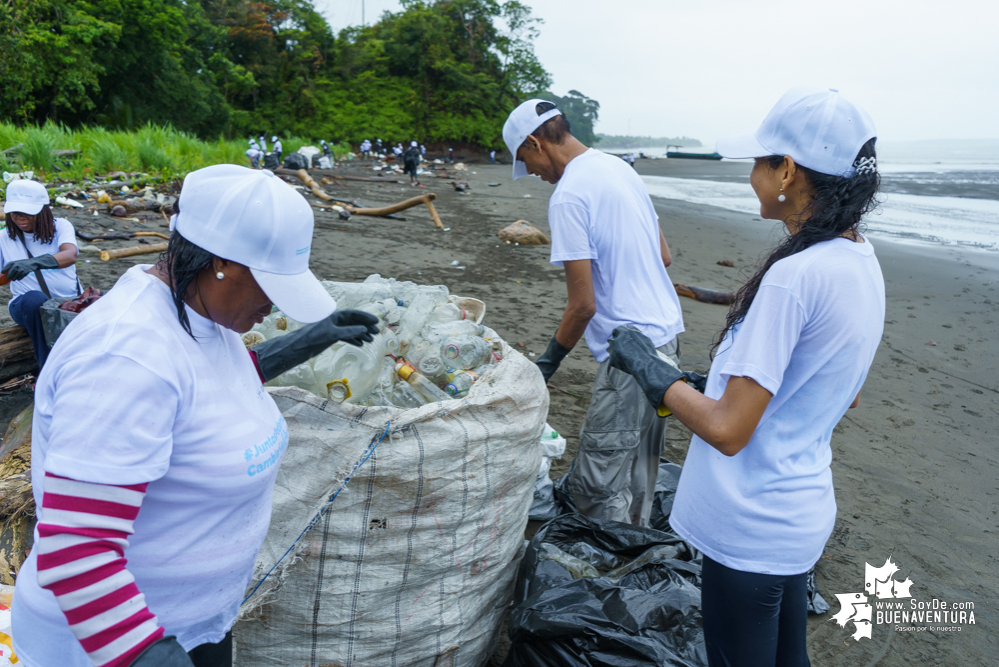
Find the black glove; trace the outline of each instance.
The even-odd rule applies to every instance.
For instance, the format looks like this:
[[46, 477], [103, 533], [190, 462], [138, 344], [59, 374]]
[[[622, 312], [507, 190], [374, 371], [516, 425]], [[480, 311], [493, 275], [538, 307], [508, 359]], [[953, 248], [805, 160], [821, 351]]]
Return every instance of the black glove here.
[[568, 348], [559, 343], [554, 334], [546, 350], [536, 362], [543, 375], [546, 384], [558, 369], [560, 364], [565, 357], [571, 352], [571, 348]]
[[45, 254], [30, 258], [12, 261], [5, 266], [2, 271], [10, 281], [20, 280], [33, 273], [38, 270], [45, 269], [59, 269], [58, 262], [54, 256], [50, 254]]
[[667, 389], [676, 381], [687, 381], [687, 375], [674, 364], [660, 357], [652, 341], [635, 327], [629, 326], [615, 328], [609, 341], [610, 365], [633, 376], [660, 417], [667, 416], [672, 413], [661, 404]]
[[708, 377], [692, 371], [686, 371], [683, 375], [688, 385], [703, 394], [705, 390]]
[[340, 341], [360, 347], [365, 343], [373, 340], [373, 335], [378, 333], [378, 317], [366, 312], [357, 310], [338, 310], [325, 319], [279, 337], [273, 338], [251, 348], [256, 355], [258, 365], [266, 382], [273, 379], [290, 369], [319, 354], [335, 343]]
[[195, 667], [193, 662], [173, 635], [159, 640], [145, 649], [132, 663], [130, 667]]

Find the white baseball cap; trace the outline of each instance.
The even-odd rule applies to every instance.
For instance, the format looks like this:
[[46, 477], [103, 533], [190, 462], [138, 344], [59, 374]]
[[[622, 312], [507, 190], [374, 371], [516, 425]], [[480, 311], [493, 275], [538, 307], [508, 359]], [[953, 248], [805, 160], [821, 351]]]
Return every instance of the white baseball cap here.
[[221, 258], [247, 266], [264, 293], [285, 314], [297, 322], [312, 323], [329, 316], [336, 308], [336, 303], [309, 269], [309, 263], [314, 224], [312, 208], [303, 196], [268, 170], [256, 170], [234, 165], [222, 164], [193, 171], [185, 178], [179, 198], [179, 213], [171, 220], [171, 226], [187, 240]]
[[22, 178], [11, 181], [6, 190], [6, 200], [2, 206], [4, 213], [20, 212], [29, 215], [37, 215], [45, 205], [49, 204], [50, 200], [47, 190], [41, 183]]
[[411, 141], [411, 147], [416, 147], [418, 145], [416, 141]]
[[562, 114], [556, 107], [538, 115], [536, 108], [538, 104], [548, 102], [540, 99], [531, 99], [522, 103], [512, 111], [504, 125], [503, 132], [503, 138], [513, 159], [513, 181], [528, 175], [525, 163], [516, 159], [517, 151], [529, 135], [549, 119]]
[[838, 90], [807, 87], [797, 87], [788, 91], [777, 103], [754, 134], [728, 137], [716, 141], [716, 151], [726, 158], [755, 158], [776, 155], [792, 157], [796, 163], [824, 174], [852, 177], [856, 172], [854, 164], [861, 147], [877, 135], [873, 121], [864, 110], [840, 94]]

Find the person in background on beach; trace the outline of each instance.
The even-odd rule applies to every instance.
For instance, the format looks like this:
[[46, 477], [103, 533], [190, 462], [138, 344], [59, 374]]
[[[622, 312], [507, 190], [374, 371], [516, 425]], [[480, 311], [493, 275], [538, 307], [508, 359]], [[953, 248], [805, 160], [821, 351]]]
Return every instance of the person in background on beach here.
[[534, 98], [515, 108], [504, 125], [503, 138], [514, 160], [513, 179], [533, 173], [556, 187], [549, 204], [549, 222], [552, 238], [551, 262], [564, 267], [569, 300], [559, 326], [537, 364], [547, 383], [585, 331], [587, 345], [599, 365], [591, 401], [580, 434], [579, 451], [572, 467], [571, 489], [578, 511], [588, 517], [648, 526], [667, 420], [643, 400], [640, 386], [632, 377], [608, 365], [607, 340], [615, 326], [633, 325], [652, 338], [655, 347], [674, 362], [679, 354], [677, 336], [684, 330], [679, 300], [665, 269], [672, 261], [652, 203], [641, 177], [615, 157], [584, 145], [571, 134], [569, 122], [553, 103]]
[[426, 149], [425, 145], [421, 144], [420, 147], [421, 156], [424, 160], [426, 156]]
[[495, 155], [496, 157], [496, 152], [495, 150], [491, 150], [489, 154], [491, 164], [495, 164], [496, 162]]
[[249, 147], [246, 152], [246, 154], [250, 160], [252, 169], [259, 168], [259, 161], [263, 154], [255, 140], [251, 138], [249, 141]]
[[455, 162], [454, 149], [449, 147], [448, 150], [448, 162], [452, 164]]
[[276, 154], [278, 161], [280, 162], [283, 151], [283, 147], [281, 142], [276, 135], [272, 137], [272, 152]]
[[418, 186], [420, 185], [417, 179], [417, 172], [421, 158], [417, 142], [412, 140], [410, 146], [403, 155], [404, 167], [404, 173], [410, 174], [410, 186]]
[[633, 169], [635, 166], [636, 159], [634, 153], [632, 153], [628, 155], [628, 160], [629, 164]]
[[8, 184], [4, 205], [6, 230], [0, 231], [0, 266], [3, 274], [10, 283], [12, 297], [8, 304], [9, 313], [14, 321], [27, 330], [40, 370], [44, 366], [50, 352], [45, 338], [40, 311], [42, 304], [50, 298], [77, 297], [82, 291], [76, 272], [76, 262], [78, 255], [74, 226], [66, 218], [54, 218], [45, 186], [32, 180], [18, 179]]
[[755, 158], [750, 182], [759, 200], [762, 218], [782, 221], [789, 233], [738, 292], [714, 347], [715, 354], [703, 395], [685, 384], [679, 370], [657, 357], [653, 343], [641, 332], [619, 327], [610, 342], [610, 365], [636, 377], [651, 405], [669, 410], [694, 433], [683, 468], [669, 519], [674, 531], [703, 553], [702, 588], [703, 627], [710, 665], [743, 667], [806, 666], [806, 575], [820, 558], [836, 518], [830, 443], [833, 430], [848, 408], [855, 407], [883, 333], [885, 309], [885, 282], [871, 242], [860, 233], [861, 218], [875, 207], [880, 178], [876, 167], [875, 128], [867, 113], [834, 90], [794, 88], [782, 97], [755, 134], [717, 141], [717, 152], [728, 158]]
[[[11, 610], [13, 647], [22, 664], [34, 667], [232, 667], [232, 627], [270, 521], [272, 490], [288, 440], [287, 422], [262, 384], [340, 341], [359, 346], [372, 340], [378, 318], [360, 311], [336, 311], [336, 304], [309, 269], [314, 213], [304, 197], [271, 173], [225, 163], [188, 173], [175, 208], [169, 247], [156, 265], [133, 265], [106, 295], [74, 319], [52, 350], [34, 394], [31, 478], [38, 521], [32, 551], [20, 570]], [[247, 349], [239, 336], [271, 313], [274, 304], [305, 327]]]
[[258, 140], [258, 145], [261, 151], [265, 153], [267, 152], [267, 145], [265, 133], [261, 133], [261, 134]]

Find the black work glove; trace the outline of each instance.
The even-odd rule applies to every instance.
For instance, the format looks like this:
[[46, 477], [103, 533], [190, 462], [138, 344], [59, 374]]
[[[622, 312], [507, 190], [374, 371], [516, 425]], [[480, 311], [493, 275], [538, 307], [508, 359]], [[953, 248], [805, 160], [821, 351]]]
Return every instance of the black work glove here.
[[335, 343], [341, 341], [358, 347], [373, 340], [373, 335], [378, 333], [378, 317], [366, 312], [357, 310], [338, 310], [325, 319], [279, 337], [268, 340], [250, 348], [256, 355], [258, 365], [265, 381], [273, 379], [290, 369], [319, 354]]
[[689, 385], [699, 392], [703, 394], [706, 388], [707, 376], [692, 371], [684, 372], [684, 378]]
[[615, 328], [609, 341], [610, 365], [633, 376], [645, 394], [651, 405], [656, 409], [659, 416], [668, 416], [671, 412], [662, 403], [665, 392], [676, 381], [687, 381], [687, 375], [674, 364], [660, 356], [651, 340], [636, 328], [631, 326]]
[[159, 640], [148, 647], [131, 663], [130, 667], [195, 667], [193, 662], [173, 635]]
[[546, 384], [558, 369], [560, 364], [565, 357], [571, 352], [571, 348], [568, 348], [559, 343], [554, 334], [546, 350], [536, 362], [543, 375]]
[[6, 274], [8, 280], [13, 281], [20, 280], [33, 273], [38, 270], [45, 269], [59, 269], [58, 262], [54, 256], [50, 254], [45, 254], [30, 258], [12, 261], [3, 267], [2, 273]]

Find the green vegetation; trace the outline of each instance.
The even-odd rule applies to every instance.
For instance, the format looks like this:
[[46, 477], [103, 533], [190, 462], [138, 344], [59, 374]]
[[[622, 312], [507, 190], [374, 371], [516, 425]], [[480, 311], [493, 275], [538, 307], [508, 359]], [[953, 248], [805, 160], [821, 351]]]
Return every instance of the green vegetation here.
[[[161, 127], [150, 124], [133, 131], [120, 131], [89, 127], [75, 130], [50, 122], [40, 126], [18, 127], [11, 123], [0, 121], [0, 150], [9, 149], [0, 158], [0, 169], [7, 171], [31, 170], [44, 173], [49, 180], [77, 181], [93, 176], [118, 171], [148, 173], [152, 181], [173, 179], [195, 169], [214, 164], [225, 163], [248, 165], [245, 141], [220, 139], [206, 141], [171, 127]], [[311, 142], [298, 136], [284, 138], [283, 145], [287, 153]], [[65, 157], [52, 156], [53, 150], [79, 150], [78, 154]], [[334, 153], [342, 156], [351, 149], [345, 143], [333, 147]]]
[[[237, 161], [243, 153], [221, 141], [194, 146], [193, 139], [281, 135], [286, 154], [295, 148], [294, 136], [359, 143], [364, 138], [393, 141], [463, 142], [485, 146], [499, 145], [502, 125], [508, 111], [530, 91], [547, 89], [552, 81], [535, 56], [532, 45], [540, 23], [519, 0], [401, 0], [402, 11], [384, 14], [373, 26], [347, 28], [336, 35], [308, 0], [5, 0], [0, 7], [0, 119], [26, 127], [27, 138], [19, 159], [45, 170], [54, 169], [46, 141], [56, 136], [59, 149], [81, 148], [90, 168], [178, 169], [181, 162], [194, 164], [220, 152]], [[99, 127], [135, 132], [134, 136], [81, 129], [79, 135], [65, 128]], [[0, 130], [0, 149], [10, 146], [8, 130]]]
[[632, 148], [678, 146], [685, 147], [698, 147], [702, 145], [700, 141], [686, 136], [669, 138], [661, 137], [618, 135], [596, 134], [597, 139], [600, 143], [601, 148]]

